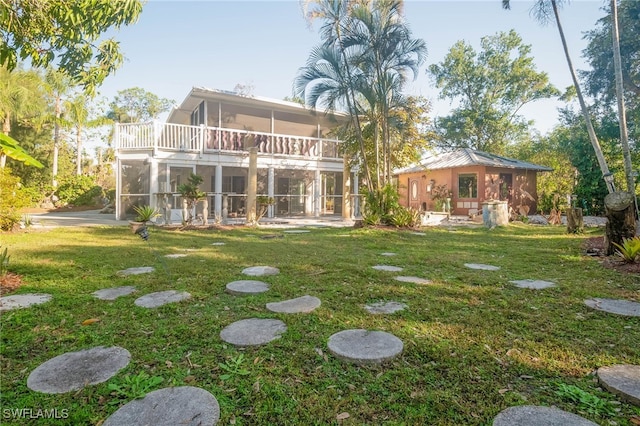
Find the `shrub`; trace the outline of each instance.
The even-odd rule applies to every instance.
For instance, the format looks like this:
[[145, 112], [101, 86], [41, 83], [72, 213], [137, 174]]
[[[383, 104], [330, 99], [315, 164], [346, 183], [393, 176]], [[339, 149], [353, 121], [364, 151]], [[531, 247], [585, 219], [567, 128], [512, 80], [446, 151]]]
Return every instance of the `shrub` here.
[[632, 238], [623, 239], [623, 243], [622, 245], [612, 242], [618, 249], [615, 253], [622, 258], [624, 262], [633, 263], [640, 255], [640, 237], [637, 236]]
[[24, 190], [20, 182], [20, 178], [12, 175], [10, 169], [5, 167], [4, 169], [0, 169], [0, 230], [8, 231], [13, 229], [21, 220], [20, 209], [29, 206], [31, 202], [29, 195]]
[[391, 224], [397, 227], [405, 227], [412, 228], [418, 226], [420, 223], [420, 215], [419, 211], [409, 208], [399, 207], [393, 214], [390, 219]]
[[100, 186], [96, 185], [94, 178], [89, 176], [82, 175], [80, 176], [72, 176], [61, 183], [56, 192], [59, 202], [63, 205], [71, 204], [76, 205], [92, 205], [96, 204], [96, 200], [102, 195], [102, 190]]

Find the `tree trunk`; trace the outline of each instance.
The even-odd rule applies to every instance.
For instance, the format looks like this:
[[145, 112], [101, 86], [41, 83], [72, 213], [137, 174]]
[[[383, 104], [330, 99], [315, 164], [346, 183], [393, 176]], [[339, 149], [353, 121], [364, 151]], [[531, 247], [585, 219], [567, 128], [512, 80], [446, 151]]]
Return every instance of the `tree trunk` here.
[[584, 231], [583, 217], [583, 213], [581, 208], [568, 208], [566, 212], [567, 224], [567, 232], [572, 234], [576, 234], [581, 233]]
[[627, 192], [622, 192], [618, 191], [607, 195], [604, 200], [607, 219], [608, 219], [605, 230], [605, 255], [614, 255], [616, 248], [613, 243], [622, 245], [625, 238], [634, 238], [636, 231], [636, 226], [634, 210], [634, 200], [633, 195]]

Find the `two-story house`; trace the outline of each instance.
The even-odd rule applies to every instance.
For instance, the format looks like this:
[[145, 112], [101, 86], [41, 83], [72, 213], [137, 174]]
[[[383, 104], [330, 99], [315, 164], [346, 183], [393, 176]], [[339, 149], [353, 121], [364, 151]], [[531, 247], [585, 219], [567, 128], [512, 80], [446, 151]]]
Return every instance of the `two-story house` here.
[[178, 188], [193, 172], [205, 179], [200, 188], [206, 195], [208, 210], [200, 209], [199, 214], [205, 213], [209, 220], [246, 216], [249, 164], [249, 149], [255, 147], [257, 151], [257, 195], [272, 197], [276, 201], [268, 210], [266, 217], [349, 215], [345, 205], [349, 197], [345, 177], [349, 179], [349, 171], [345, 169], [339, 141], [331, 137], [331, 131], [344, 117], [311, 111], [296, 103], [241, 95], [235, 93], [204, 88], [193, 88], [178, 108], [172, 109], [165, 124], [157, 121], [147, 123], [115, 124], [116, 171], [116, 219], [126, 219], [134, 216], [133, 205], [150, 205], [166, 211], [162, 215], [178, 223], [182, 218], [182, 202]]

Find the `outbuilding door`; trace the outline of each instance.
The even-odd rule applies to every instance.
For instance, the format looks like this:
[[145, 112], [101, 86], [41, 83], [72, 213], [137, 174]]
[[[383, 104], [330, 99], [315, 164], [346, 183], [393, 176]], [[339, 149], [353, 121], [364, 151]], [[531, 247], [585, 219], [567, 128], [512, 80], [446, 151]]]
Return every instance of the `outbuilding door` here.
[[419, 210], [420, 206], [419, 179], [409, 179], [409, 207], [413, 209]]

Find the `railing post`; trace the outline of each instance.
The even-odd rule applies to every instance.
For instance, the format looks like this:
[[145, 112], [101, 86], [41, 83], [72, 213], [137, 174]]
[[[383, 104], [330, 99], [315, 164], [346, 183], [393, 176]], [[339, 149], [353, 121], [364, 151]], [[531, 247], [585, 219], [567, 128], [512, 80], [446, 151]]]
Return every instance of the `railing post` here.
[[158, 120], [154, 119], [152, 124], [152, 128], [153, 136], [152, 134], [153, 144], [153, 157], [157, 157], [158, 147], [158, 143], [160, 136], [161, 132], [160, 128], [160, 124]]
[[204, 154], [204, 150], [205, 132], [205, 126], [204, 124], [200, 124], [200, 128], [199, 147], [199, 154], [200, 158], [202, 158]]

